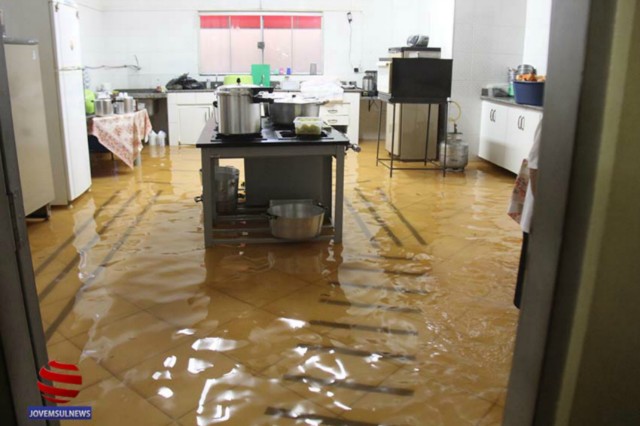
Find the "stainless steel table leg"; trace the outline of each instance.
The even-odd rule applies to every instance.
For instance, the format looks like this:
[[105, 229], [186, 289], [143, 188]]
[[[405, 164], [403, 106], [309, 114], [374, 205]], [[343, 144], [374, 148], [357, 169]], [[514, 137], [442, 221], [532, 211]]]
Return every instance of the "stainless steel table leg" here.
[[381, 100], [380, 105], [380, 110], [378, 126], [377, 144], [376, 157], [376, 166], [378, 166], [379, 162], [380, 140], [381, 142], [381, 127], [383, 114], [382, 110], [383, 104]]
[[201, 149], [202, 176], [203, 196], [202, 204], [203, 206], [203, 213], [204, 235], [205, 247], [211, 247], [214, 245], [213, 234], [213, 225], [215, 212], [214, 187], [212, 165], [214, 160], [208, 149]]
[[335, 232], [334, 243], [342, 243], [343, 229], [343, 215], [344, 193], [344, 163], [345, 151], [344, 147], [339, 146], [336, 150], [336, 174], [335, 197], [335, 203], [334, 226]]
[[[395, 133], [396, 127], [395, 129], [396, 121], [396, 105], [397, 104], [393, 103], [393, 114], [392, 127], [391, 150], [391, 155], [389, 171], [390, 175], [390, 179], [393, 175], [394, 162], [395, 150]], [[400, 128], [399, 137], [401, 137], [401, 128]], [[402, 120], [400, 120], [400, 126], [402, 125]], [[399, 156], [401, 153], [399, 147]]]

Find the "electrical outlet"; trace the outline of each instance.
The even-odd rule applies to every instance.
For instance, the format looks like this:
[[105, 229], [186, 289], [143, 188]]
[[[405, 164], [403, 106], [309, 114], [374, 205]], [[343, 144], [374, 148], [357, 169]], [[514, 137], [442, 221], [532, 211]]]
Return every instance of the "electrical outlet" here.
[[355, 73], [359, 73], [360, 71], [359, 72], [359, 67], [354, 67], [354, 71]]

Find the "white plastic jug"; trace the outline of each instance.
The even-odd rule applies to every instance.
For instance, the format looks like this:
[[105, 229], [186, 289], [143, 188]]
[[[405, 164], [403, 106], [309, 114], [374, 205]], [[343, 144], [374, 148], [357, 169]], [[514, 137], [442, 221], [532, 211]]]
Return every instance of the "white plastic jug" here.
[[157, 135], [156, 141], [156, 145], [164, 146], [166, 143], [166, 133], [163, 131], [159, 131]]
[[149, 134], [148, 138], [148, 142], [150, 146], [157, 145], [157, 134], [152, 130]]

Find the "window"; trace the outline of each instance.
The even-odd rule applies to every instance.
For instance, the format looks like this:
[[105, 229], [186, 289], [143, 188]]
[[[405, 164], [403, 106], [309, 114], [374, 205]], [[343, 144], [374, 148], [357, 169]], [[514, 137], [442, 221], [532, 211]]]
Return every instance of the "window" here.
[[[272, 70], [285, 70], [290, 67], [293, 74], [308, 74], [312, 64], [316, 64], [317, 73], [321, 74], [323, 69], [323, 49], [322, 16], [318, 14], [265, 15], [239, 14], [200, 14], [199, 74], [238, 73], [251, 73], [251, 64], [269, 64]], [[264, 48], [258, 47], [262, 41]]]

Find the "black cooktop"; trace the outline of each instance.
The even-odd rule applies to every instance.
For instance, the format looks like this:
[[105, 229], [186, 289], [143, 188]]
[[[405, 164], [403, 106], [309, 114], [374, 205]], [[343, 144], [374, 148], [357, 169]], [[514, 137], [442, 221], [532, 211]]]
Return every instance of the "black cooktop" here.
[[350, 144], [349, 140], [345, 134], [333, 128], [325, 128], [320, 136], [302, 136], [296, 135], [293, 128], [285, 127], [274, 127], [270, 121], [264, 119], [261, 133], [257, 134], [235, 135], [219, 135], [215, 129], [208, 143], [197, 143], [196, 146], [201, 148], [213, 145], [220, 147], [233, 147], [262, 145], [269, 146], [295, 146], [304, 145], [308, 146], [319, 145], [342, 145], [346, 146]]

